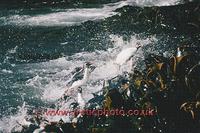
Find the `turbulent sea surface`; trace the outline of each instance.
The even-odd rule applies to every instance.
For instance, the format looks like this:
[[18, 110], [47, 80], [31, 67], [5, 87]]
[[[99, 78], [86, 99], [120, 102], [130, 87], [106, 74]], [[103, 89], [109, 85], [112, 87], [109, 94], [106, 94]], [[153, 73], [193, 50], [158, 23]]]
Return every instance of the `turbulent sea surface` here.
[[[103, 85], [103, 80], [111, 78], [121, 73], [117, 68], [113, 62], [119, 52], [126, 47], [133, 46], [138, 42], [142, 43], [142, 48], [135, 57], [135, 64], [142, 67], [142, 62], [147, 54], [151, 53], [162, 54], [169, 56], [174, 53], [175, 47], [185, 43], [196, 45], [199, 41], [199, 29], [198, 25], [199, 9], [197, 7], [199, 2], [186, 3], [180, 0], [129, 0], [119, 1], [115, 0], [105, 1], [64, 1], [53, 0], [47, 1], [35, 1], [37, 2], [29, 1], [18, 2], [10, 1], [0, 2], [0, 102], [0, 131], [5, 132], [9, 132], [26, 113], [26, 108], [31, 108], [48, 107], [58, 99], [63, 93], [67, 84], [70, 80], [70, 73], [77, 67], [82, 66], [84, 62], [89, 61], [95, 64], [97, 67], [91, 75], [89, 83], [84, 87], [83, 94], [84, 98], [88, 100], [92, 98], [92, 93], [99, 91]], [[123, 65], [122, 70], [130, 71], [129, 65]]]

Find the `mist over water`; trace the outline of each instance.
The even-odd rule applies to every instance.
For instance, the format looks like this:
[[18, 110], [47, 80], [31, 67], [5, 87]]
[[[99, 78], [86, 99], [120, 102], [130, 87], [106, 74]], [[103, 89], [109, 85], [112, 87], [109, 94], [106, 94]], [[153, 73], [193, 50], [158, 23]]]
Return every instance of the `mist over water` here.
[[[103, 85], [103, 80], [112, 78], [120, 74], [124, 71], [131, 71], [130, 64], [124, 64], [120, 72], [114, 61], [117, 54], [122, 50], [128, 47], [136, 47], [136, 42], [142, 44], [142, 48], [137, 53], [134, 57], [134, 64], [142, 69], [144, 64], [142, 62], [147, 54], [152, 53], [160, 54], [164, 53], [168, 56], [174, 53], [174, 49], [181, 40], [192, 40], [188, 34], [179, 34], [183, 31], [178, 31], [171, 23], [165, 22], [161, 22], [153, 28], [149, 28], [153, 22], [149, 18], [144, 21], [140, 17], [134, 18], [129, 18], [136, 12], [145, 13], [144, 7], [153, 8], [152, 6], [158, 6], [162, 9], [162, 6], [182, 5], [183, 1], [177, 0], [129, 0], [125, 1], [115, 1], [112, 3], [107, 2], [88, 4], [80, 4], [68, 6], [60, 6], [58, 2], [56, 8], [44, 3], [45, 8], [21, 8], [21, 4], [18, 8], [9, 9], [1, 8], [0, 11], [0, 97], [0, 108], [0, 131], [9, 132], [17, 125], [17, 121], [22, 121], [27, 114], [27, 109], [42, 108], [48, 108], [58, 100], [65, 91], [67, 84], [71, 80], [72, 72], [76, 67], [82, 67], [84, 63], [88, 61], [93, 63], [97, 68], [91, 74], [88, 84], [83, 87], [83, 98], [87, 101], [94, 97], [92, 94], [101, 90]], [[76, 99], [76, 94], [73, 98]], [[169, 10], [167, 8], [162, 10]]]

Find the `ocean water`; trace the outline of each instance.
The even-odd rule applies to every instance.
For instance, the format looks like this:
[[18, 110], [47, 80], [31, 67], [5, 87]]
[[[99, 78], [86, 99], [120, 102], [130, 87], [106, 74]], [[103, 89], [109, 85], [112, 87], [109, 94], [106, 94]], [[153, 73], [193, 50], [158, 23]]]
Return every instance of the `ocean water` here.
[[[88, 84], [84, 87], [83, 94], [84, 99], [87, 101], [93, 97], [92, 93], [100, 91], [103, 85], [103, 80], [112, 78], [120, 74], [124, 71], [132, 71], [128, 64], [123, 65], [121, 71], [118, 70], [117, 66], [113, 63], [118, 53], [126, 47], [136, 47], [136, 43], [141, 43], [142, 47], [134, 57], [134, 65], [143, 68], [142, 60], [150, 53], [163, 54], [170, 57], [175, 51], [175, 47], [184, 42], [190, 42], [194, 43], [199, 41], [199, 33], [194, 27], [182, 28], [186, 20], [180, 21], [176, 19], [177, 8], [184, 11], [189, 6], [181, 0], [127, 0], [119, 1], [115, 0], [111, 1], [92, 2], [88, 1], [87, 2], [81, 1], [73, 2], [52, 0], [51, 2], [39, 1], [32, 3], [28, 1], [20, 2], [14, 5], [10, 2], [2, 2], [0, 9], [0, 102], [0, 131], [9, 133], [26, 114], [28, 108], [38, 108], [42, 107], [47, 108], [58, 100], [64, 92], [67, 84], [70, 80], [71, 73], [75, 68], [83, 65], [85, 61], [90, 61], [97, 67], [92, 73]], [[180, 19], [184, 18], [184, 13], [177, 13], [182, 16]], [[156, 9], [160, 9], [156, 14]], [[189, 16], [186, 11], [185, 16]]]

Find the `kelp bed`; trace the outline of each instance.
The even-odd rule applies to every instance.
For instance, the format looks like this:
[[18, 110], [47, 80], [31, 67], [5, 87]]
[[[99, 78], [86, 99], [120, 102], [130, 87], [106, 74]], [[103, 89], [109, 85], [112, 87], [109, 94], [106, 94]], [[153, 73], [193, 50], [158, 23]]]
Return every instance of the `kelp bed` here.
[[[184, 46], [177, 49], [177, 54], [170, 58], [164, 58], [166, 57], [151, 54], [145, 59], [146, 69], [142, 71], [138, 71], [137, 68], [134, 68], [133, 73], [127, 73], [119, 77], [115, 78], [108, 82], [109, 84], [104, 87], [104, 94], [105, 98], [103, 103], [103, 107], [109, 109], [122, 109], [126, 110], [133, 109], [144, 110], [151, 108], [155, 110], [154, 115], [122, 116], [110, 116], [96, 117], [97, 121], [93, 121], [93, 126], [89, 131], [96, 133], [98, 132], [113, 133], [115, 132], [120, 133], [140, 132], [145, 133], [172, 133], [176, 132], [189, 133], [196, 133], [200, 131], [200, 75], [200, 63], [199, 65], [200, 58], [198, 52], [197, 47], [192, 47]], [[114, 81], [118, 83], [117, 85], [113, 85]], [[128, 90], [129, 91], [129, 97], [127, 94]]]

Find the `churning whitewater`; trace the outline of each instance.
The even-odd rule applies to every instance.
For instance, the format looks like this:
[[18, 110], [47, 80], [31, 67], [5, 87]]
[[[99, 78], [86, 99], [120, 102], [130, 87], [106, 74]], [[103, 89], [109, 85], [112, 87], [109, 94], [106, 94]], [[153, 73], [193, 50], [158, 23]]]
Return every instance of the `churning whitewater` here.
[[[128, 0], [126, 1], [121, 1], [116, 3], [106, 4], [101, 6], [103, 7], [99, 8], [91, 8], [71, 9], [50, 9], [52, 10], [48, 13], [44, 14], [39, 14], [33, 15], [23, 14], [23, 11], [14, 11], [14, 14], [8, 14], [8, 16], [1, 16], [0, 19], [1, 25], [7, 25], [28, 26], [66, 26], [79, 25], [84, 22], [89, 21], [96, 21], [110, 17], [117, 14], [120, 15], [119, 13], [115, 12], [115, 10], [127, 5], [134, 6], [167, 6], [179, 4], [181, 3], [181, 0], [170, 0], [166, 1], [160, 0]], [[34, 12], [34, 10], [33, 8], [32, 12]], [[39, 12], [37, 10], [35, 12]], [[21, 14], [23, 15], [18, 15]]]
[[[92, 62], [96, 66], [95, 70], [91, 74], [89, 80], [86, 85], [82, 86], [83, 88], [83, 97], [86, 102], [92, 98], [93, 98], [93, 93], [99, 92], [102, 89], [104, 80], [109, 79], [118, 75], [126, 71], [130, 71], [131, 69], [130, 65], [124, 64], [119, 72], [118, 67], [114, 62], [116, 57], [119, 52], [128, 47], [136, 47], [136, 43], [139, 43], [143, 45], [152, 45], [158, 40], [154, 37], [148, 38], [141, 40], [132, 35], [131, 41], [125, 41], [119, 36], [114, 35], [110, 35], [110, 38], [113, 42], [113, 47], [109, 48], [105, 51], [96, 51], [91, 53], [87, 52], [78, 53], [69, 57], [65, 57], [50, 61], [46, 62], [29, 64], [24, 66], [23, 69], [18, 71], [23, 71], [23, 73], [33, 73], [36, 75], [32, 78], [27, 80], [24, 85], [37, 91], [36, 96], [32, 97], [41, 97], [43, 101], [47, 101], [52, 103], [56, 103], [58, 99], [62, 97], [66, 89], [67, 83], [71, 81], [72, 72], [75, 68], [80, 67], [87, 61]], [[12, 116], [4, 117], [1, 122], [2, 127], [1, 127], [4, 131], [9, 132], [17, 125], [17, 122], [22, 121], [26, 115], [27, 107], [30, 108], [25, 102], [24, 105], [19, 109], [18, 113]], [[142, 59], [143, 52], [141, 49], [134, 58], [134, 62], [137, 63], [137, 61]], [[74, 94], [72, 94], [73, 98], [77, 100], [76, 90], [74, 90]], [[69, 100], [68, 105], [75, 100]], [[33, 69], [25, 71], [29, 67]], [[52, 118], [48, 118], [51, 120]], [[64, 106], [67, 108], [69, 107]]]

